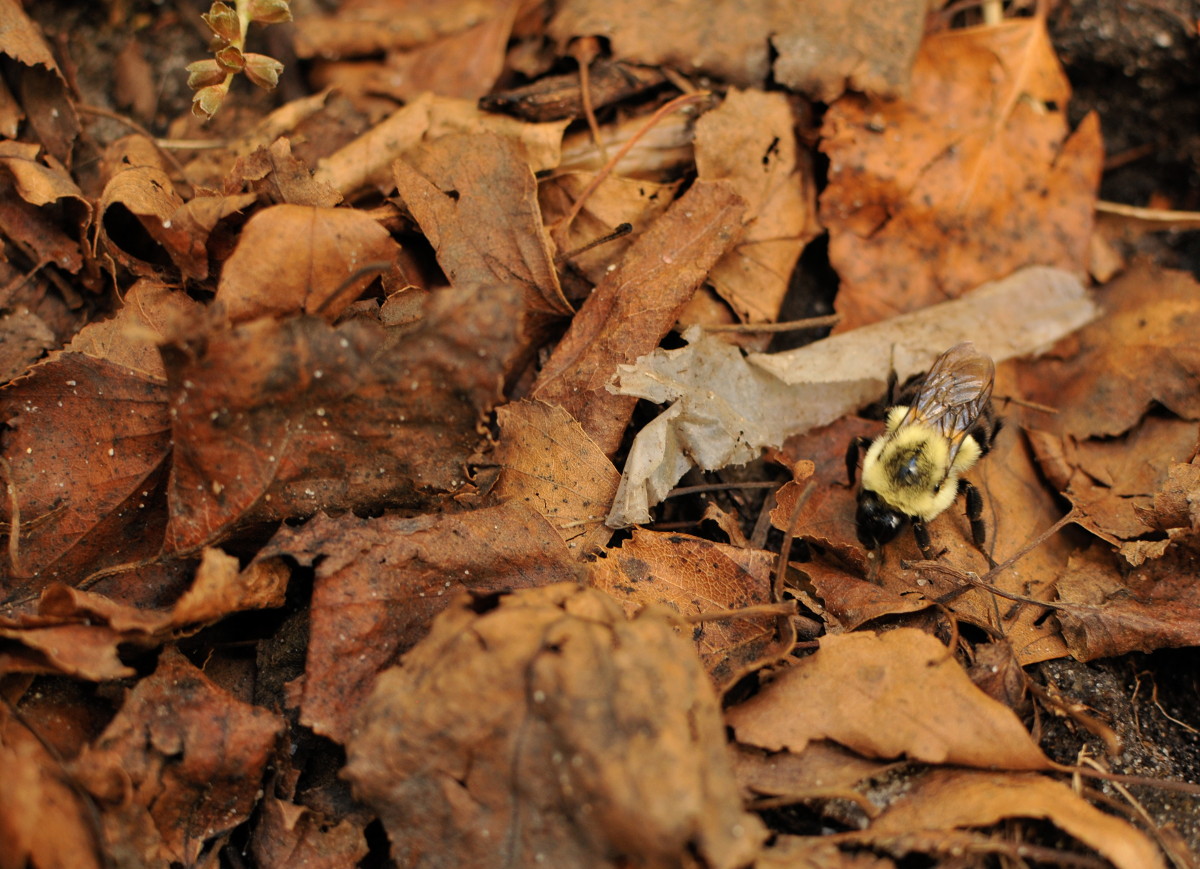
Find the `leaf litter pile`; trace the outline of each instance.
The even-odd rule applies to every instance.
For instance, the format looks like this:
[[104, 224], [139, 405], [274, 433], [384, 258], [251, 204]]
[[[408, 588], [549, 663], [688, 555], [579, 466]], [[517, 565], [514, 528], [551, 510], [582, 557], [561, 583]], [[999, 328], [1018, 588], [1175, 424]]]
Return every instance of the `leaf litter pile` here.
[[[948, 866], [1196, 867], [1200, 841], [1200, 458], [1200, 288], [1190, 274], [1130, 251], [1158, 250], [1145, 228], [1197, 226], [1185, 183], [1132, 210], [1100, 200], [1106, 118], [1078, 111], [1050, 33], [1064, 11], [930, 9], [926, 3], [691, 4], [689, 10], [616, 0], [288, 3], [189, 4], [0, 2], [0, 345], [4, 552], [0, 593], [0, 867], [213, 866], [899, 867]], [[993, 357], [1001, 435], [970, 477], [983, 496], [986, 543], [976, 547], [961, 501], [929, 524], [936, 558], [925, 561], [910, 532], [871, 554], [858, 542], [845, 447], [883, 431], [874, 405], [960, 340]]]

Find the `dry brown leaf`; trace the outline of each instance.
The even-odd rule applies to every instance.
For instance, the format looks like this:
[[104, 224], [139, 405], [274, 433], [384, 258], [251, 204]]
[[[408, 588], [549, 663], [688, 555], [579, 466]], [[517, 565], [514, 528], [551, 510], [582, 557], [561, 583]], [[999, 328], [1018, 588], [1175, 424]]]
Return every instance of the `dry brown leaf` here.
[[548, 520], [577, 558], [591, 557], [595, 551], [606, 545], [612, 533], [603, 521], [616, 489], [620, 475], [608, 459], [569, 414], [560, 407], [529, 401], [521, 401], [498, 408], [497, 418], [500, 434], [497, 446], [485, 461], [499, 468], [499, 475], [489, 495], [496, 501], [521, 500]]
[[400, 666], [381, 673], [348, 744], [346, 773], [358, 796], [380, 815], [398, 862], [415, 867], [453, 865], [481, 867], [544, 864], [576, 867], [657, 866], [680, 865], [693, 857], [713, 869], [735, 869], [751, 862], [766, 832], [758, 819], [742, 811], [729, 761], [716, 697], [688, 642], [667, 621], [647, 616], [628, 622], [618, 606], [603, 593], [565, 583], [482, 599], [459, 597]]
[[226, 180], [224, 187], [226, 194], [233, 194], [244, 189], [255, 192], [273, 204], [285, 203], [326, 208], [332, 208], [342, 203], [342, 196], [329, 185], [316, 180], [307, 164], [293, 156], [290, 139], [279, 138], [267, 147], [262, 147], [247, 156], [238, 159]]
[[518, 323], [523, 309], [517, 288], [493, 285], [484, 290], [448, 288], [431, 295], [424, 320], [401, 336], [391, 336], [382, 327], [358, 318], [333, 327], [316, 318], [261, 319], [230, 328], [218, 324], [203, 336], [201, 353], [177, 347], [169, 351], [173, 449], [167, 550], [188, 552], [248, 523], [311, 515], [322, 509], [395, 503], [413, 505], [466, 485], [464, 464], [480, 439], [476, 426], [501, 396], [501, 385], [525, 347]]
[[357, 865], [367, 857], [369, 850], [360, 818], [354, 817], [336, 820], [305, 806], [281, 800], [273, 796], [268, 796], [262, 801], [250, 844], [250, 851], [257, 866], [287, 866], [296, 869], [335, 869]]
[[[619, 0], [597, 3], [588, 0], [568, 0], [559, 5], [548, 31], [562, 46], [577, 36], [606, 36], [617, 58], [679, 69], [686, 74], [711, 75], [740, 87], [762, 87], [773, 73], [774, 80], [829, 103], [848, 86], [893, 98], [903, 91], [924, 24], [926, 3], [909, 0], [903, 3], [857, 0], [852, 3], [807, 2], [746, 7], [712, 0], [690, 3], [685, 15], [676, 7]], [[778, 55], [772, 69], [772, 55]]]
[[[315, 313], [332, 323], [379, 273], [389, 270], [396, 259], [399, 247], [380, 224], [363, 211], [346, 208], [323, 208], [285, 204], [270, 207], [256, 213], [241, 231], [237, 247], [223, 266], [215, 300], [223, 304], [231, 321], [238, 322], [270, 314]], [[362, 268], [377, 265], [376, 269], [362, 274]]]
[[768, 753], [742, 745], [735, 746], [735, 773], [744, 794], [756, 796], [785, 796], [796, 799], [848, 797], [863, 780], [880, 776], [895, 768], [898, 764], [866, 759], [830, 742], [813, 740], [800, 753], [784, 752]]
[[166, 246], [170, 230], [170, 219], [184, 204], [166, 172], [154, 166], [134, 166], [118, 172], [106, 185], [97, 206], [97, 220], [100, 226], [99, 241], [117, 262], [139, 275], [156, 277], [160, 269], [171, 264], [170, 251]]
[[[33, 613], [0, 620], [0, 634], [22, 647], [27, 653], [0, 664], [0, 672], [58, 673], [95, 681], [130, 677], [136, 672], [121, 662], [118, 646], [152, 647], [172, 637], [195, 631], [230, 614], [246, 610], [278, 607], [283, 604], [290, 573], [280, 562], [268, 560], [252, 564], [243, 571], [234, 557], [213, 549], [205, 550], [188, 588], [165, 608], [153, 600], [119, 600], [94, 591], [83, 591], [58, 583], [50, 585], [41, 595]], [[146, 576], [160, 581], [160, 587], [148, 593], [171, 591], [159, 577]]]
[[1047, 819], [1112, 862], [1117, 869], [1153, 869], [1164, 866], [1161, 854], [1140, 831], [1125, 821], [1092, 807], [1065, 784], [1035, 774], [1012, 774], [955, 770], [930, 770], [912, 791], [894, 803], [861, 834], [852, 833], [844, 837], [885, 846], [891, 838], [903, 841], [906, 837], [924, 832], [938, 833], [954, 829], [991, 826], [1009, 818], [1034, 818]]
[[401, 49], [423, 44], [443, 35], [459, 32], [494, 14], [494, 4], [485, 0], [465, 0], [447, 3], [443, 0], [418, 0], [397, 8], [392, 0], [356, 0], [341, 7], [336, 15], [304, 15], [296, 21], [296, 52], [303, 58], [368, 55], [391, 49]]
[[112, 318], [91, 323], [79, 331], [65, 349], [128, 368], [149, 378], [166, 381], [166, 370], [157, 346], [204, 318], [204, 308], [184, 292], [151, 279], [143, 279], [134, 283], [125, 294], [124, 303]]
[[80, 123], [65, 80], [54, 58], [54, 53], [43, 36], [40, 28], [28, 17], [19, 0], [0, 0], [0, 53], [20, 65], [20, 75], [14, 75], [14, 96], [22, 109], [35, 138], [41, 142], [46, 151], [62, 164], [70, 165], [72, 148], [80, 130]]
[[282, 529], [259, 557], [286, 555], [316, 567], [306, 674], [302, 691], [302, 721], [317, 732], [340, 741], [348, 738], [352, 716], [365, 698], [377, 673], [395, 662], [400, 655], [424, 637], [434, 616], [445, 608], [459, 591], [466, 590], [481, 594], [558, 582], [575, 576], [574, 558], [547, 523], [523, 502], [512, 502], [459, 515], [429, 515], [411, 519], [389, 516], [373, 519], [317, 517], [299, 530]]
[[0, 316], [0, 335], [4, 336], [0, 344], [0, 384], [7, 383], [27, 370], [49, 350], [57, 346], [57, 338], [43, 319], [22, 307]]
[[574, 220], [565, 220], [597, 175], [590, 172], [562, 172], [539, 184], [538, 195], [544, 219], [561, 254], [569, 254], [613, 233], [620, 224], [629, 223], [630, 233], [569, 257], [567, 261], [593, 284], [598, 284], [621, 259], [634, 241], [659, 219], [674, 200], [680, 183], [660, 183], [610, 174], [588, 195]]
[[228, 196], [198, 196], [180, 206], [173, 215], [164, 222], [163, 231], [159, 237], [183, 277], [198, 280], [206, 279], [209, 274], [209, 255], [208, 244], [210, 235], [222, 220], [240, 212], [255, 203], [258, 198], [254, 193]]
[[[79, 220], [80, 230], [74, 238], [66, 232], [61, 223], [52, 218], [52, 213], [27, 200], [26, 196], [39, 197], [52, 194], [51, 190], [35, 190], [22, 193], [20, 176], [15, 173], [0, 174], [0, 230], [6, 238], [39, 264], [53, 264], [71, 273], [78, 273], [83, 267], [84, 253], [79, 240], [84, 220]], [[86, 216], [90, 211], [90, 207], [78, 210]]]
[[[93, 825], [86, 803], [67, 781], [59, 764], [39, 738], [10, 712], [8, 702], [0, 705], [0, 766], [4, 771], [5, 785], [0, 790], [0, 818], [3, 818], [4, 846], [0, 851], [0, 869], [22, 869], [33, 866], [49, 869], [101, 869], [102, 863], [95, 850]], [[5, 1], [0, 0], [0, 12]]]
[[1195, 385], [1200, 376], [1200, 345], [1192, 338], [1200, 329], [1200, 287], [1190, 275], [1141, 263], [1097, 293], [1105, 315], [1079, 333], [1060, 353], [1052, 354], [1022, 367], [1021, 392], [1028, 398], [1057, 409], [1052, 417], [1039, 416], [1032, 426], [1080, 438], [1116, 436], [1130, 430], [1156, 401], [1183, 419], [1200, 420], [1200, 394]]
[[730, 90], [721, 105], [701, 117], [696, 125], [695, 160], [699, 179], [729, 179], [747, 204], [743, 220], [747, 226], [739, 243], [716, 264], [710, 274], [710, 283], [745, 322], [775, 322], [802, 248], [821, 231], [816, 220], [816, 190], [810, 156], [798, 150], [795, 131], [798, 120], [787, 97], [781, 93]]
[[1130, 652], [1200, 645], [1200, 584], [1196, 580], [1200, 567], [1200, 552], [1194, 537], [1167, 547], [1164, 553], [1132, 570], [1128, 569], [1115, 554], [1093, 550], [1073, 556], [1068, 568], [1057, 584], [1058, 595], [1063, 607], [1055, 612], [1072, 655], [1082, 661], [1120, 655]]
[[104, 733], [70, 765], [71, 774], [93, 795], [100, 810], [106, 850], [129, 854], [143, 865], [161, 865], [173, 861], [194, 865], [210, 839], [229, 831], [246, 819], [257, 801], [264, 773], [285, 722], [266, 710], [240, 702], [214, 684], [179, 652], [170, 647], [164, 652], [154, 673], [137, 683]]
[[[407, 102], [426, 91], [447, 97], [477, 100], [489, 92], [504, 71], [507, 47], [515, 18], [522, 4], [517, 0], [486, 3], [487, 15], [475, 17], [470, 27], [412, 48], [391, 53], [374, 80], [373, 94], [385, 93]], [[456, 4], [443, 2], [436, 6], [439, 17]]]
[[397, 161], [393, 166], [398, 194], [434, 248], [440, 265], [453, 285], [473, 285], [499, 282], [519, 285], [525, 289], [527, 308], [532, 312], [562, 316], [572, 310], [561, 289], [537, 201], [535, 179], [521, 145], [499, 134], [447, 135]]
[[830, 258], [841, 279], [836, 307], [843, 317], [839, 329], [848, 329], [951, 298], [1029, 264], [1052, 265], [1085, 275], [1094, 204], [1103, 154], [1097, 119], [1091, 115], [1068, 137], [1066, 114], [1069, 86], [1052, 49], [1040, 18], [1021, 18], [996, 26], [954, 30], [929, 36], [923, 43], [914, 69], [910, 99], [888, 102], [850, 95], [832, 105], [824, 118], [822, 149], [830, 158], [829, 184], [821, 196], [821, 220], [830, 230]]
[[472, 101], [441, 98], [426, 92], [328, 157], [318, 162], [314, 178], [346, 195], [368, 187], [376, 187], [386, 192], [394, 188], [393, 163], [423, 140], [432, 140], [454, 133], [494, 133], [514, 140], [524, 146], [530, 170], [540, 172], [558, 166], [561, 158], [562, 134], [567, 121], [538, 124], [525, 123], [505, 116], [489, 115], [480, 111]]
[[[159, 377], [81, 353], [60, 351], [33, 368], [30, 373], [0, 393], [0, 417], [11, 427], [4, 437], [4, 455], [19, 508], [18, 539], [20, 565], [12, 565], [4, 591], [9, 599], [36, 592], [54, 579], [71, 582], [90, 571], [155, 555], [160, 547], [163, 524], [161, 506], [171, 444], [166, 385]], [[10, 498], [0, 502], [0, 514], [5, 522], [13, 522]]]
[[[589, 564], [588, 583], [614, 596], [630, 615], [650, 606], [664, 605], [684, 616], [708, 614], [771, 602], [771, 575], [777, 556], [763, 550], [748, 550], [680, 534], [663, 534], [636, 528], [631, 539]], [[725, 687], [765, 660], [778, 657], [780, 651], [776, 639], [776, 616], [757, 616], [709, 621], [694, 625], [691, 635], [703, 663], [719, 687]]]
[[717, 260], [737, 242], [744, 203], [727, 182], [698, 182], [635, 242], [618, 268], [603, 280], [585, 302], [539, 375], [531, 396], [546, 403], [563, 405], [608, 456], [618, 447], [637, 399], [611, 393], [606, 389], [619, 364], [628, 364], [652, 350], [673, 325], [680, 310]]
[[1056, 468], [1069, 474], [1060, 490], [1074, 505], [1079, 515], [1078, 523], [1112, 544], [1144, 537], [1152, 530], [1143, 517], [1156, 493], [1166, 482], [1168, 471], [1174, 462], [1189, 458], [1194, 448], [1197, 428], [1194, 422], [1148, 415], [1121, 438], [1095, 438], [1080, 442], [1070, 437], [1062, 439], [1047, 433], [1036, 433], [1031, 439], [1038, 461], [1043, 465], [1053, 462]]
[[[1050, 763], [1011, 710], [979, 691], [943, 644], [919, 630], [900, 628], [885, 633], [861, 632], [823, 637], [819, 651], [793, 665], [754, 697], [726, 713], [739, 741], [773, 750], [785, 748], [798, 753], [812, 740], [830, 739], [868, 757], [889, 758], [905, 757], [926, 762], [1018, 770], [1045, 769]], [[837, 696], [836, 703], [821, 700]]]

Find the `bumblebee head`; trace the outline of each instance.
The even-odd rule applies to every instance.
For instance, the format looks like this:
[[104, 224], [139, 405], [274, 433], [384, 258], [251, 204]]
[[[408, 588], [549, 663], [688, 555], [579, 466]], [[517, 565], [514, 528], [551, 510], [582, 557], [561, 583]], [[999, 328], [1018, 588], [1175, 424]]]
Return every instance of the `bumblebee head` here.
[[905, 523], [906, 517], [890, 506], [874, 491], [863, 489], [859, 491], [856, 515], [856, 531], [859, 542], [871, 549], [877, 548], [889, 542], [895, 538]]

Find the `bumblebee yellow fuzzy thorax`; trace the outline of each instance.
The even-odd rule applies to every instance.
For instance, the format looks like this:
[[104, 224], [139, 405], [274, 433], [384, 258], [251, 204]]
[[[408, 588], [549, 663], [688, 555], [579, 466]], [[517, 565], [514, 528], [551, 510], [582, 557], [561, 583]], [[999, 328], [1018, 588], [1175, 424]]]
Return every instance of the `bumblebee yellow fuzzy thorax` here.
[[874, 492], [891, 507], [908, 516], [930, 521], [950, 506], [958, 494], [958, 478], [977, 462], [983, 450], [972, 436], [965, 435], [956, 455], [951, 461], [951, 442], [933, 427], [917, 420], [900, 425], [909, 408], [898, 405], [888, 413], [887, 431], [873, 442], [863, 461], [861, 482], [863, 489]]

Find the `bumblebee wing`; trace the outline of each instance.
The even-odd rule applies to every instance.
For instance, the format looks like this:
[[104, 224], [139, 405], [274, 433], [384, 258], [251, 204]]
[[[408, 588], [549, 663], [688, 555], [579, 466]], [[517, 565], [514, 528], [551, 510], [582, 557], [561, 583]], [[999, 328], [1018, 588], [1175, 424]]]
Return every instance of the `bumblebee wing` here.
[[972, 342], [962, 342], [945, 351], [934, 363], [918, 390], [904, 418], [904, 422], [918, 421], [930, 426], [951, 442], [951, 462], [957, 453], [964, 437], [990, 401], [994, 380], [994, 363], [989, 357], [977, 351]]

